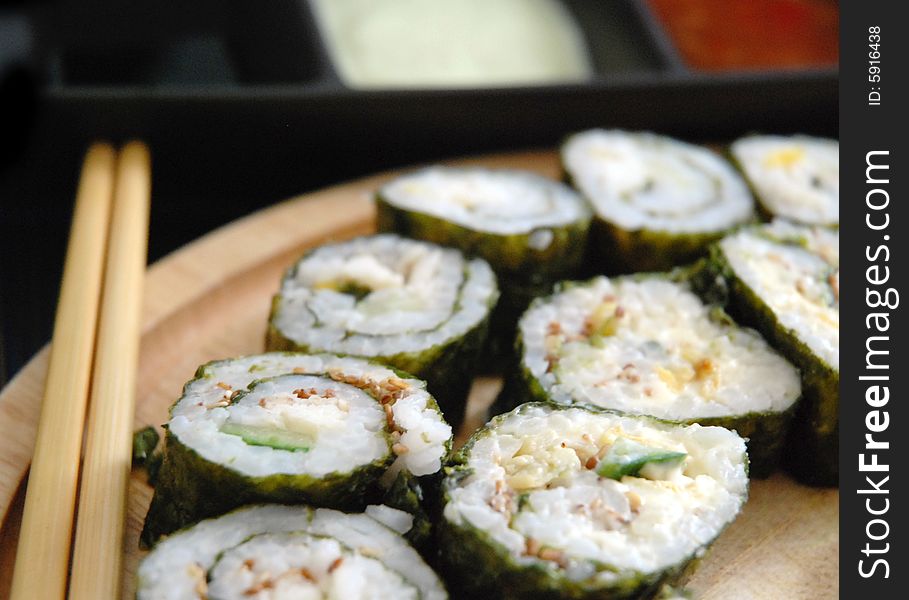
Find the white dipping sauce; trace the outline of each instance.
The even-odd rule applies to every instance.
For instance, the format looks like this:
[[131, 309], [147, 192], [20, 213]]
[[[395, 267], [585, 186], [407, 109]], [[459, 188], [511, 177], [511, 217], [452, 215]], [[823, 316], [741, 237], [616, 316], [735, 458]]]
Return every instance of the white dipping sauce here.
[[420, 87], [478, 87], [586, 81], [591, 75], [591, 64], [581, 32], [567, 9], [557, 0], [310, 0], [335, 67], [345, 84], [357, 88]]

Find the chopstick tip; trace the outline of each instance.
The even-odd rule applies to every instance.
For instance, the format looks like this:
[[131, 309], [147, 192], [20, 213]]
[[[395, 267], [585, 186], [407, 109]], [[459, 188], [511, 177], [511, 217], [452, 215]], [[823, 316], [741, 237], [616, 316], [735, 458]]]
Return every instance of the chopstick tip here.
[[106, 141], [96, 141], [90, 145], [85, 155], [86, 160], [93, 158], [96, 160], [103, 160], [112, 162], [115, 158], [116, 152], [113, 144]]
[[121, 151], [124, 154], [136, 154], [141, 156], [147, 160], [150, 156], [150, 152], [146, 143], [137, 139], [128, 141], [122, 148]]

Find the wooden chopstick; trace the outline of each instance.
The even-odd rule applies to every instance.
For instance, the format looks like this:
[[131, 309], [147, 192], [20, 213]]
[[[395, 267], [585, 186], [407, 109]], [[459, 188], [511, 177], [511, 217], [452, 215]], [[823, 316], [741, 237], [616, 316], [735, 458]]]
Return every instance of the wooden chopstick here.
[[65, 594], [86, 402], [88, 395], [106, 242], [108, 234], [114, 176], [115, 152], [109, 144], [95, 144], [88, 150], [83, 164], [65, 261], [43, 398], [21, 525], [10, 598], [14, 600], [57, 599]]
[[133, 142], [124, 147], [119, 156], [109, 243], [91, 390], [69, 595], [70, 600], [114, 599], [120, 596], [127, 489], [130, 470], [137, 366], [139, 353], [143, 281], [146, 263], [151, 179], [149, 151], [143, 143]]

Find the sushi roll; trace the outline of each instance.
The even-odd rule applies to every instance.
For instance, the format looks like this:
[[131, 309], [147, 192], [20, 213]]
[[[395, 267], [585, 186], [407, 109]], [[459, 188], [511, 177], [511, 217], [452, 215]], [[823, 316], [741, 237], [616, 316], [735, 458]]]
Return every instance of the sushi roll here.
[[377, 195], [379, 229], [462, 249], [465, 253], [486, 259], [501, 276], [530, 283], [551, 283], [579, 269], [591, 214], [586, 203], [572, 190], [565, 185], [530, 172], [476, 168], [433, 167], [400, 177], [383, 186]]
[[460, 249], [468, 255], [481, 257], [489, 262], [499, 278], [502, 297], [492, 322], [491, 355], [503, 363], [506, 356], [513, 354], [514, 329], [519, 316], [534, 297], [549, 293], [556, 281], [576, 276], [583, 263], [591, 214], [586, 202], [567, 186], [530, 172], [476, 168], [432, 167], [397, 178], [381, 188], [376, 195], [379, 229]]
[[705, 148], [650, 133], [633, 133], [616, 130], [592, 130], [570, 136], [561, 149], [562, 164], [567, 178], [593, 206], [595, 215], [591, 230], [591, 256], [596, 272], [611, 274], [664, 270], [689, 262], [707, 253], [708, 245], [733, 228], [753, 218], [753, 201], [746, 185], [733, 167], [715, 153]]
[[782, 218], [809, 225], [839, 226], [839, 144], [838, 140], [803, 136], [754, 135], [740, 139], [733, 143], [728, 151], [746, 178], [753, 191], [764, 216]]
[[468, 259], [457, 250], [391, 235], [375, 235], [320, 247], [308, 253], [288, 270], [274, 299], [265, 345], [268, 350], [287, 350], [316, 353], [321, 352], [366, 357], [405, 371], [427, 381], [430, 391], [437, 399], [447, 420], [456, 428], [463, 418], [467, 395], [486, 337], [489, 315], [498, 298], [495, 274], [483, 259]]
[[801, 391], [798, 371], [754, 331], [737, 326], [721, 309], [703, 303], [686, 283], [659, 276], [602, 278], [566, 285], [562, 291], [534, 303], [519, 322], [520, 371], [511, 387], [512, 403], [535, 400], [566, 404], [589, 404], [630, 414], [648, 415], [667, 420], [728, 427], [747, 437], [753, 475], [766, 476], [775, 468]]
[[398, 532], [365, 514], [347, 514], [329, 509], [315, 509], [304, 506], [259, 505], [240, 509], [218, 518], [204, 521], [164, 539], [144, 558], [138, 569], [137, 600], [164, 600], [302, 598], [352, 598], [445, 600], [447, 594], [439, 578]]
[[711, 270], [726, 287], [730, 311], [740, 320], [756, 328], [801, 370], [804, 397], [790, 437], [789, 467], [804, 482], [822, 485], [835, 485], [838, 479], [839, 331], [839, 232], [821, 227], [807, 227], [779, 221], [770, 224], [743, 230], [722, 240], [715, 248], [711, 261]]
[[587, 407], [529, 403], [495, 419], [473, 435], [455, 457], [443, 483], [443, 518], [440, 526], [443, 573], [452, 591], [463, 586], [464, 597], [503, 598], [646, 598], [684, 574], [739, 512], [748, 494], [747, 458], [744, 441], [735, 432], [719, 427], [674, 424]]
[[331, 507], [359, 509], [394, 485], [398, 478], [427, 478], [439, 473], [451, 449], [452, 431], [423, 383], [392, 369], [360, 359], [321, 355], [272, 353], [210, 363], [201, 367], [170, 410], [164, 454], [142, 538], [148, 546], [161, 535], [250, 502], [305, 503]]

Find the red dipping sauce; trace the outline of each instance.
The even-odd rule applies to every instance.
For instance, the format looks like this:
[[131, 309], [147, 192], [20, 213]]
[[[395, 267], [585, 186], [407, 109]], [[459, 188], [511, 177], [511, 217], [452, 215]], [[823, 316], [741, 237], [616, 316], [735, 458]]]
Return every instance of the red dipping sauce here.
[[693, 68], [711, 71], [745, 69], [818, 67], [837, 65], [839, 55], [839, 15], [838, 2], [831, 0], [649, 0], [652, 10], [665, 27], [686, 63]]

